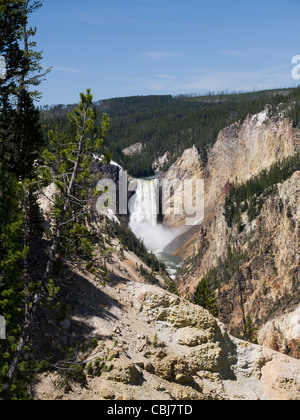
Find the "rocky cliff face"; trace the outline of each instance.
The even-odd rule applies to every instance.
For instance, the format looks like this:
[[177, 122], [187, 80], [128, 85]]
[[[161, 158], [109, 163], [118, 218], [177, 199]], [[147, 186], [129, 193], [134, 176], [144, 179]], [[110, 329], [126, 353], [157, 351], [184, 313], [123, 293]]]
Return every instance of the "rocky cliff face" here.
[[[88, 376], [85, 384], [68, 381], [68, 387], [56, 372], [39, 375], [35, 389], [37, 399], [125, 400], [143, 400], [147, 399], [170, 400], [300, 400], [300, 362], [265, 348], [241, 341], [228, 335], [224, 326], [200, 307], [169, 293], [158, 287], [114, 277], [104, 287], [86, 273], [81, 272], [79, 276], [74, 273], [73, 291], [80, 287], [84, 299], [69, 320], [68, 329], [64, 331], [65, 339], [69, 344], [73, 336], [90, 337], [101, 337], [101, 342], [90, 356], [91, 360], [99, 359], [103, 360], [109, 354], [112, 366], [111, 370], [98, 377]], [[75, 297], [75, 293], [68, 296], [69, 304]]]
[[144, 145], [140, 142], [137, 143], [123, 150], [123, 153], [127, 156], [132, 156], [141, 155], [143, 151], [144, 147]]
[[[300, 150], [300, 130], [293, 128], [292, 121], [283, 117], [280, 112], [272, 117], [270, 108], [266, 108], [262, 113], [249, 117], [242, 123], [237, 123], [221, 131], [216, 142], [209, 153], [206, 165], [195, 147], [185, 151], [182, 157], [175, 162], [163, 178], [166, 183], [171, 185], [173, 180], [205, 179], [205, 199], [206, 215], [209, 216], [211, 212], [214, 213], [214, 209], [223, 191], [226, 182], [241, 184], [258, 174], [263, 170], [269, 168], [276, 162], [282, 159], [293, 155]], [[165, 223], [171, 225], [179, 225], [184, 223], [186, 215], [177, 216], [171, 215], [165, 216]]]
[[[242, 214], [243, 231], [239, 232], [236, 226], [228, 227], [224, 215], [224, 201], [233, 183], [240, 185], [281, 159], [294, 155], [300, 148], [300, 137], [299, 130], [293, 128], [292, 122], [278, 114], [275, 118], [267, 108], [264, 112], [248, 118], [243, 124], [236, 124], [221, 131], [215, 144], [208, 156], [207, 164], [203, 165], [198, 154], [198, 164], [190, 171], [190, 160], [197, 162], [195, 149], [186, 151], [184, 156], [171, 168], [165, 177], [171, 179], [174, 174], [181, 179], [191, 176], [205, 178], [205, 195], [206, 217], [197, 234], [193, 231], [191, 236], [182, 247], [181, 253], [185, 252], [186, 259], [178, 278], [179, 289], [184, 296], [192, 296], [201, 279], [207, 275], [215, 287], [219, 287], [220, 319], [229, 327], [231, 332], [238, 335], [243, 334], [246, 314], [249, 314], [258, 331], [257, 336], [259, 343], [284, 352], [295, 357], [299, 356], [300, 335], [296, 337], [298, 329], [294, 327], [292, 335], [289, 327], [283, 325], [282, 316], [291, 317], [294, 323], [300, 322], [296, 310], [300, 302], [299, 247], [300, 172], [296, 172], [286, 181], [279, 185], [275, 194], [263, 197], [263, 203], [259, 216], [250, 222], [246, 212]], [[177, 224], [182, 221], [174, 218], [167, 222]]]
[[[300, 302], [299, 247], [300, 172], [296, 172], [290, 179], [278, 186], [278, 194], [267, 199], [264, 204], [258, 218], [252, 222], [247, 222], [247, 215], [243, 214], [245, 225], [243, 233], [237, 233], [236, 227], [228, 228], [224, 215], [223, 205], [219, 205], [212, 220], [200, 230], [194, 256], [186, 260], [180, 275], [180, 288], [183, 294], [192, 295], [202, 277], [215, 270], [214, 274], [219, 287], [220, 318], [235, 334], [241, 334], [243, 330], [243, 314], [249, 313], [259, 331], [259, 343], [269, 345], [272, 340], [264, 338], [266, 334], [260, 334], [260, 328], [266, 330], [265, 323], [280, 315], [291, 312]], [[282, 349], [282, 343], [276, 343], [275, 337], [271, 348]], [[294, 347], [287, 336], [286, 349], [290, 346]], [[241, 278], [237, 276], [238, 262], [240, 266]], [[241, 308], [241, 296], [244, 303]], [[296, 338], [300, 344], [300, 335]], [[298, 353], [288, 353], [294, 355]]]
[[300, 133], [298, 129], [294, 129], [291, 120], [283, 118], [278, 112], [275, 116], [271, 116], [271, 110], [267, 109], [261, 113], [253, 116], [249, 116], [242, 124], [235, 124], [221, 131], [215, 144], [210, 153], [207, 168], [209, 173], [208, 178], [208, 189], [207, 204], [213, 205], [218, 197], [227, 181], [233, 182], [241, 184], [283, 158], [294, 155], [300, 148]]
[[185, 180], [194, 181], [203, 178], [203, 170], [204, 166], [202, 160], [196, 147], [194, 147], [185, 151], [182, 157], [177, 160], [175, 164], [173, 164], [167, 173], [161, 179], [163, 182], [164, 190], [170, 192], [171, 201], [168, 200], [169, 197], [163, 197], [162, 208], [164, 216], [164, 224], [171, 226], [179, 226], [184, 224], [187, 214], [183, 211], [176, 211], [182, 207], [182, 192], [176, 187], [178, 182], [181, 186]]

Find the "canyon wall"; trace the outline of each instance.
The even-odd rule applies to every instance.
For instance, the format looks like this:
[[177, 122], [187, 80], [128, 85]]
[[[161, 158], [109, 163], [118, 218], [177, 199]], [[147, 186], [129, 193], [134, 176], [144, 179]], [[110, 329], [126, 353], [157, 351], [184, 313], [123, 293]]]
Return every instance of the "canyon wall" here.
[[[283, 117], [279, 111], [274, 117], [267, 106], [264, 111], [254, 116], [250, 116], [242, 123], [237, 123], [222, 130], [219, 134], [216, 142], [209, 152], [206, 164], [195, 146], [185, 151], [182, 157], [177, 160], [163, 177], [163, 180], [171, 185], [174, 179], [183, 180], [205, 179], [205, 207], [207, 216], [213, 211], [227, 182], [241, 184], [262, 171], [269, 168], [276, 162], [282, 159], [293, 155], [300, 150], [300, 130], [294, 128], [291, 120]], [[175, 226], [183, 224], [186, 216], [185, 214], [176, 216], [171, 211], [171, 215], [166, 215], [164, 220], [165, 224]], [[164, 203], [164, 211], [166, 212], [168, 203]]]
[[[178, 285], [181, 295], [192, 297], [200, 280], [209, 273], [209, 278], [215, 277], [215, 286], [219, 298], [220, 318], [230, 329], [233, 334], [241, 335], [245, 326], [245, 318], [248, 314], [254, 324], [259, 344], [263, 344], [296, 357], [300, 356], [300, 330], [294, 327], [292, 335], [289, 327], [283, 325], [282, 317], [290, 317], [295, 325], [300, 325], [300, 318], [298, 308], [300, 301], [299, 253], [300, 189], [300, 175], [299, 171], [277, 186], [276, 194], [262, 196], [262, 206], [259, 214], [255, 219], [250, 221], [246, 212], [242, 212], [241, 219], [243, 228], [241, 233], [235, 225], [229, 228], [224, 215], [224, 201], [233, 185], [242, 184], [265, 169], [269, 169], [274, 163], [296, 154], [300, 149], [300, 131], [294, 127], [291, 120], [284, 118], [278, 111], [275, 117], [267, 107], [262, 113], [249, 117], [242, 123], [233, 125], [221, 131], [215, 144], [209, 152], [205, 165], [195, 148], [186, 151], [182, 158], [173, 165], [164, 178], [171, 180], [176, 175], [180, 180], [189, 177], [205, 179], [205, 220], [197, 231], [193, 230], [190, 237], [186, 237], [177, 253], [185, 254], [185, 261], [178, 277]], [[185, 214], [180, 218], [171, 215], [166, 218], [165, 223], [177, 226], [184, 222]]]

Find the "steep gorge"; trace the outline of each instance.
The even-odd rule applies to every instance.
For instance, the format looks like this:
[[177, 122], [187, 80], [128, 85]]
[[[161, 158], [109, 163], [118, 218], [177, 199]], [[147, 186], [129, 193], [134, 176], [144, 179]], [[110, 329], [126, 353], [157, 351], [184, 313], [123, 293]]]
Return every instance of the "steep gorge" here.
[[[253, 221], [248, 220], [246, 212], [242, 212], [243, 230], [239, 231], [236, 225], [228, 226], [224, 214], [224, 202], [233, 184], [244, 182], [281, 159], [294, 155], [299, 149], [299, 131], [293, 128], [291, 121], [282, 117], [273, 117], [266, 111], [221, 131], [217, 141], [204, 161], [196, 147], [187, 150], [162, 178], [170, 185], [175, 178], [180, 180], [204, 178], [205, 182], [205, 219], [201, 226], [196, 226], [176, 239], [168, 248], [186, 257], [177, 279], [177, 285], [182, 297], [166, 292], [167, 283], [164, 275], [157, 275], [156, 281], [143, 273], [151, 274], [151, 268], [125, 247], [118, 237], [112, 238], [109, 229], [104, 236], [114, 249], [107, 261], [108, 276], [104, 281], [83, 270], [72, 269], [72, 290], [68, 283], [62, 287], [62, 298], [71, 307], [62, 323], [53, 321], [46, 331], [54, 340], [60, 340], [69, 345], [79, 336], [83, 340], [100, 338], [99, 344], [93, 351], [92, 358], [102, 360], [110, 353], [111, 369], [100, 376], [87, 376], [86, 385], [70, 381], [66, 390], [62, 391], [62, 380], [58, 371], [39, 375], [35, 390], [38, 399], [131, 399], [206, 399], [218, 400], [259, 399], [300, 399], [300, 362], [275, 351], [297, 357], [300, 339], [299, 289], [299, 190], [300, 172], [296, 171], [277, 187], [276, 193], [265, 196], [259, 216]], [[219, 289], [220, 316], [218, 321], [206, 311], [183, 298], [191, 298], [201, 278], [209, 274], [211, 288]], [[140, 180], [139, 193], [132, 202], [131, 210], [137, 222], [145, 222], [153, 228], [157, 223], [151, 217], [149, 195], [139, 203], [143, 193], [152, 194], [155, 181]], [[235, 338], [243, 333], [243, 310], [244, 314], [249, 313], [257, 330], [258, 346]], [[165, 227], [182, 228], [186, 214], [176, 215], [165, 215]], [[118, 171], [107, 167], [106, 176], [118, 180]], [[222, 272], [230, 266], [229, 262], [235, 265], [227, 272], [226, 281], [218, 285]], [[243, 304], [241, 309], [241, 292]]]

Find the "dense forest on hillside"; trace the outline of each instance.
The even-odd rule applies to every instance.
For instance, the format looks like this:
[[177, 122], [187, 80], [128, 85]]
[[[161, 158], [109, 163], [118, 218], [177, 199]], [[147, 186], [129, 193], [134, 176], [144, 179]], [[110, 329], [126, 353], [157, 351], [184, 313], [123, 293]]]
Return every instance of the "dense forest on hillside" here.
[[[185, 150], [195, 144], [205, 158], [209, 147], [214, 143], [220, 130], [229, 125], [244, 119], [250, 114], [254, 114], [263, 110], [267, 104], [274, 106], [282, 103], [288, 111], [288, 115], [294, 119], [294, 123], [298, 125], [298, 108], [300, 101], [300, 88], [234, 94], [212, 94], [205, 96], [182, 95], [178, 96], [141, 96], [111, 99], [95, 102], [95, 106], [100, 119], [103, 112], [108, 114], [111, 124], [107, 137], [107, 146], [112, 153], [114, 159], [124, 167], [132, 176], [139, 177], [153, 175], [153, 162], [168, 152], [169, 160], [165, 169], [173, 163]], [[44, 129], [44, 133], [58, 125], [61, 129], [66, 129], [67, 115], [74, 105], [58, 105], [53, 107], [46, 106], [41, 109], [41, 119]], [[124, 149], [139, 142], [144, 146], [142, 155], [126, 156], [122, 153]]]

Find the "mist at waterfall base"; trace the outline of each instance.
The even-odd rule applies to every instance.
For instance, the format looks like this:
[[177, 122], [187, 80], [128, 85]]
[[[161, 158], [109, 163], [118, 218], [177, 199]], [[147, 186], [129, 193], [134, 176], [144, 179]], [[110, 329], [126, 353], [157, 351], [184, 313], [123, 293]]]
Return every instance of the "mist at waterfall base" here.
[[129, 226], [133, 232], [144, 244], [147, 249], [153, 253], [166, 264], [170, 277], [175, 279], [176, 273], [182, 262], [182, 258], [170, 255], [164, 252], [167, 245], [171, 243], [174, 239], [185, 231], [185, 228], [169, 228], [157, 223], [157, 179], [149, 179], [145, 180], [139, 179], [135, 195], [129, 200], [130, 221]]
[[140, 214], [133, 220], [131, 220], [129, 225], [131, 229], [134, 233], [144, 244], [148, 250], [155, 252], [163, 252], [167, 245], [173, 241], [176, 237], [182, 233], [182, 230], [172, 229], [167, 228], [161, 225], [153, 225], [144, 219], [142, 214]]

